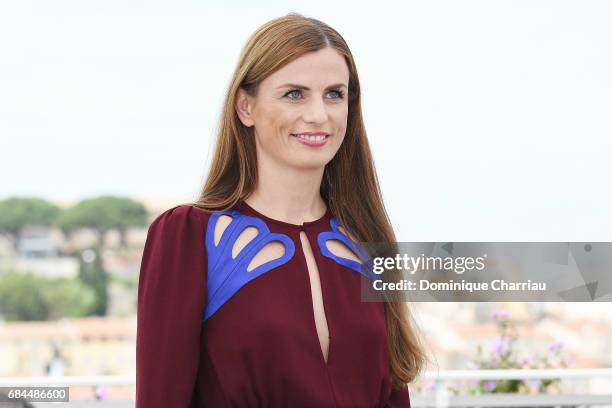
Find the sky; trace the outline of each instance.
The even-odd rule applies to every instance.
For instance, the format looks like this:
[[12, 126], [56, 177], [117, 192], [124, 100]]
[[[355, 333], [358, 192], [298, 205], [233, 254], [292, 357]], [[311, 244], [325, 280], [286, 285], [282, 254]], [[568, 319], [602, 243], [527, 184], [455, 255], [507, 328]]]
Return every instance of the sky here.
[[264, 22], [292, 11], [326, 21], [343, 35], [355, 56], [362, 88], [362, 109], [387, 209], [400, 241], [612, 241], [612, 29], [612, 2], [602, 1], [440, 1], [374, 2], [361, 6], [351, 2], [265, 2], [178, 1], [3, 0], [0, 6], [0, 197], [37, 196], [63, 204], [103, 194], [122, 195], [167, 207], [196, 198], [207, 172], [223, 96], [241, 49], [249, 35]]

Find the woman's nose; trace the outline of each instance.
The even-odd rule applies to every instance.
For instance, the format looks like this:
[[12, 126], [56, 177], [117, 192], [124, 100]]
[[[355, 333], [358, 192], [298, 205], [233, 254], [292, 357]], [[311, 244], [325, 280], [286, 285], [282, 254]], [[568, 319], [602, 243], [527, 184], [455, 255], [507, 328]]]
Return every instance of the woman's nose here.
[[318, 123], [322, 123], [327, 120], [328, 114], [324, 101], [314, 98], [306, 104], [304, 110], [303, 114], [303, 118], [305, 122]]

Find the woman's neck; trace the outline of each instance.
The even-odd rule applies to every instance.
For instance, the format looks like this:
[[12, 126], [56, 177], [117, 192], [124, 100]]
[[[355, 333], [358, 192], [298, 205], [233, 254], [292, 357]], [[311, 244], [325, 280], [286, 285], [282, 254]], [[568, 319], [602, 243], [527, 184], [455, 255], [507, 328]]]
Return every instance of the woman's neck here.
[[271, 168], [272, 166], [258, 166], [258, 184], [255, 190], [245, 201], [252, 207], [263, 214], [272, 218], [295, 224], [316, 220], [322, 217], [326, 210], [326, 204], [320, 194], [320, 187], [324, 168], [311, 169], [279, 168]]

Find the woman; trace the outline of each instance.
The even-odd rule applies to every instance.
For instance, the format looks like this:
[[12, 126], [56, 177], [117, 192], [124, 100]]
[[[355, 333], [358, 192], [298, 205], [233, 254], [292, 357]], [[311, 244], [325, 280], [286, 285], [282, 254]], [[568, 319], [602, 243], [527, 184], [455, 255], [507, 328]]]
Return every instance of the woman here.
[[395, 241], [394, 233], [384, 210], [361, 114], [359, 81], [353, 58], [342, 36], [321, 21], [291, 14], [266, 23], [251, 36], [241, 55], [225, 100], [216, 150], [207, 182], [197, 203], [176, 206], [159, 215], [150, 226], [141, 266], [138, 300], [136, 407], [410, 407], [407, 383], [413, 381], [423, 366], [424, 356], [403, 303], [361, 302], [362, 279], [357, 241]]

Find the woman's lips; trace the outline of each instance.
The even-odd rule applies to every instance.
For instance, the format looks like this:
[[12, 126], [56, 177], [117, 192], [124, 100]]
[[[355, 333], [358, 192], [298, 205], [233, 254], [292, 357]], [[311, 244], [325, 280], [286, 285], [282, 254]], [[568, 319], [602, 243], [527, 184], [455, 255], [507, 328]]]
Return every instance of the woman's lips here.
[[290, 134], [294, 137], [301, 143], [308, 146], [317, 147], [323, 146], [326, 143], [329, 136], [328, 134], [318, 134], [314, 135], [310, 134]]

